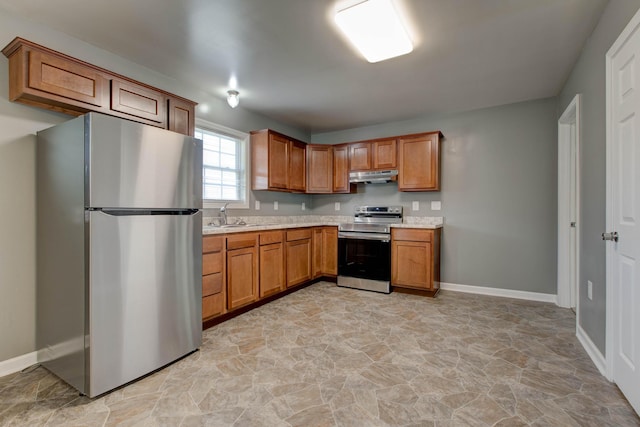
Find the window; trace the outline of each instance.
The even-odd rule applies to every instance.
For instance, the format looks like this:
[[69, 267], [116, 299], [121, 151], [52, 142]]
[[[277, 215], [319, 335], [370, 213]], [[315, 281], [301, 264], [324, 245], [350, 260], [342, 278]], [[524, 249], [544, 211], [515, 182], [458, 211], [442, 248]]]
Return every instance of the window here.
[[229, 202], [229, 207], [236, 208], [248, 208], [247, 166], [246, 143], [248, 136], [243, 133], [214, 124], [199, 120], [196, 125], [195, 137], [203, 141], [203, 207], [208, 208], [220, 207], [224, 203]]

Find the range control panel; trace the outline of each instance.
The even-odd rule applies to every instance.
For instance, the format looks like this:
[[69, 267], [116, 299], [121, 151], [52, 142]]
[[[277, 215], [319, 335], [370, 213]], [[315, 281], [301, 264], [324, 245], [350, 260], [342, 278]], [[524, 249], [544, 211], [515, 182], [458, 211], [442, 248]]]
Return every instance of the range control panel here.
[[393, 213], [394, 214], [402, 214], [403, 206], [355, 206], [355, 214], [365, 214], [367, 213], [374, 214], [378, 213], [383, 214]]

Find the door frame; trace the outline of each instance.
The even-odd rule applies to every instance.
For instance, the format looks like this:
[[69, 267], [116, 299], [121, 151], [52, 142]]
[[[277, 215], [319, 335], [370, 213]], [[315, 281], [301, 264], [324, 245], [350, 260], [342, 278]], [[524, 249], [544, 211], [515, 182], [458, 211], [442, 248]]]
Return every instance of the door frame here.
[[[580, 174], [581, 104], [581, 95], [577, 93], [558, 120], [558, 230], [557, 253], [557, 305], [561, 307], [576, 307], [576, 328], [579, 323], [580, 242]], [[571, 203], [575, 203], [575, 240], [571, 239], [571, 233], [567, 226], [571, 221]], [[571, 201], [571, 163], [573, 155], [575, 163], [574, 175], [576, 191], [575, 200]], [[575, 257], [576, 261], [574, 266], [571, 265], [571, 245], [574, 245]], [[573, 282], [571, 272], [572, 268], [574, 269]], [[570, 149], [574, 142], [575, 150]]]
[[[615, 231], [613, 187], [615, 182], [613, 156], [613, 124], [611, 115], [613, 102], [612, 78], [613, 74], [612, 58], [627, 40], [640, 26], [640, 9], [634, 15], [622, 31], [605, 55], [606, 87], [606, 171], [606, 228], [607, 232]], [[606, 243], [606, 270], [605, 274], [606, 282], [606, 315], [605, 338], [606, 342], [605, 365], [605, 376], [611, 381], [615, 382], [614, 373], [614, 359], [613, 355], [616, 342], [614, 337], [618, 332], [615, 315], [620, 307], [617, 298], [617, 294], [613, 280], [614, 259], [615, 253], [613, 245]]]

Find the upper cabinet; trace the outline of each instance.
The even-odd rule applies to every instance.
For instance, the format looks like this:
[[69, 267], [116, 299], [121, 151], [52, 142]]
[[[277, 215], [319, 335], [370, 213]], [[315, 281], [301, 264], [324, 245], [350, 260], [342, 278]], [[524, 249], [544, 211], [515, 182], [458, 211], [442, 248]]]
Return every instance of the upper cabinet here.
[[357, 185], [349, 182], [349, 171], [364, 171], [397, 170], [398, 191], [440, 191], [440, 147], [442, 135], [439, 131], [399, 136], [334, 145], [316, 144], [306, 144], [274, 131], [266, 129], [251, 132], [252, 190], [269, 190], [318, 194], [353, 193], [357, 192]]
[[357, 185], [349, 182], [349, 144], [332, 145], [333, 157], [333, 193], [355, 193], [357, 190]]
[[442, 135], [439, 131], [430, 133], [403, 136], [398, 138], [398, 167], [399, 171], [398, 180], [398, 191], [440, 191], [440, 143]]
[[74, 58], [20, 38], [16, 38], [1, 51], [9, 60], [9, 100], [77, 116], [92, 111], [124, 118], [190, 135], [194, 135], [195, 111], [196, 103]]
[[189, 135], [194, 135], [195, 131], [195, 107], [192, 102], [176, 98], [169, 97], [167, 101], [168, 115], [168, 129], [178, 133]]
[[306, 144], [300, 141], [290, 140], [289, 166], [289, 190], [296, 192], [306, 192]]
[[371, 151], [372, 149], [370, 142], [362, 142], [358, 143], [353, 143], [349, 144], [349, 171], [363, 171], [370, 170], [373, 168]]
[[252, 190], [266, 190], [304, 192], [306, 188], [306, 144], [292, 139], [286, 136], [271, 130], [251, 131], [251, 174]]
[[397, 159], [397, 146], [395, 138], [358, 142], [349, 144], [349, 171], [364, 171], [390, 169], [395, 169], [397, 166], [396, 157]]
[[134, 83], [118, 79], [111, 79], [111, 110], [122, 114], [133, 120], [165, 128], [167, 119], [166, 106], [167, 101], [165, 95], [158, 91], [144, 87]]
[[339, 145], [332, 145], [310, 144], [307, 147], [307, 193], [318, 194], [341, 193], [355, 193], [357, 188], [355, 184], [349, 184], [349, 145], [345, 144]]
[[372, 155], [373, 169], [394, 169], [398, 166], [396, 160], [397, 154], [396, 138], [391, 139], [372, 141]]
[[333, 168], [334, 164], [333, 157], [333, 147], [329, 145], [307, 145], [307, 193], [333, 193]]

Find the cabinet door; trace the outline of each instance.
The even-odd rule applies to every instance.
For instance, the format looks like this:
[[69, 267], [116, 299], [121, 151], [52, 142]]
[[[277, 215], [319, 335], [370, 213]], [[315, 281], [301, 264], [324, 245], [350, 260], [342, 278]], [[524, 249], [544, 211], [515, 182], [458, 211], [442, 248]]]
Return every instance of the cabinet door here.
[[432, 133], [398, 139], [398, 164], [399, 168], [398, 187], [400, 191], [440, 191], [439, 166], [440, 161], [439, 144], [439, 133]]
[[278, 189], [287, 189], [289, 180], [289, 140], [277, 134], [269, 134], [268, 153], [268, 184], [269, 188]]
[[349, 150], [349, 145], [333, 146], [333, 192], [340, 193], [346, 193], [350, 192], [349, 175], [349, 164], [348, 160]]
[[167, 102], [168, 114], [168, 130], [169, 130], [191, 136], [193, 136], [195, 131], [195, 104], [176, 98], [169, 98]]
[[161, 127], [166, 127], [167, 116], [166, 115], [166, 98], [164, 94], [136, 84], [122, 80], [113, 79], [111, 82], [111, 110], [116, 112], [123, 113], [123, 117], [129, 117], [137, 121]]
[[314, 278], [319, 277], [322, 273], [323, 249], [323, 231], [321, 227], [313, 228], [312, 244], [313, 242], [312, 277]]
[[325, 275], [337, 275], [338, 243], [338, 232], [336, 227], [324, 227], [322, 230], [322, 264], [321, 273]]
[[349, 144], [349, 170], [351, 171], [372, 170], [371, 149], [371, 143], [367, 142], [357, 143]]
[[312, 243], [310, 238], [286, 242], [286, 261], [287, 269], [286, 274], [287, 288], [300, 284], [307, 281], [311, 280], [312, 276]]
[[307, 157], [307, 182], [306, 191], [309, 193], [331, 193], [333, 190], [333, 150], [331, 146], [325, 145], [307, 145], [306, 149]]
[[279, 292], [285, 289], [284, 276], [284, 255], [282, 243], [277, 243], [260, 246], [260, 253], [259, 262], [260, 266], [259, 271], [260, 278], [259, 283], [259, 296], [262, 298]]
[[[78, 110], [85, 112], [98, 108], [107, 107], [108, 99], [108, 80], [98, 71], [48, 53], [32, 50], [28, 52], [28, 75], [26, 85], [30, 88], [63, 98], [65, 102], [73, 106], [84, 107]], [[15, 60], [19, 60], [19, 55]]]
[[393, 169], [397, 167], [396, 156], [396, 139], [390, 139], [388, 140], [373, 141], [372, 145], [373, 167], [375, 169]]
[[289, 162], [289, 182], [288, 189], [294, 191], [305, 192], [306, 188], [306, 144], [296, 141], [290, 141]]
[[432, 242], [404, 241], [392, 240], [391, 247], [391, 264], [392, 285], [397, 286], [427, 290], [431, 290], [433, 282], [431, 269], [432, 251]]
[[250, 303], [257, 300], [258, 266], [258, 255], [256, 246], [246, 248], [227, 251], [227, 283], [228, 309], [231, 310]]

